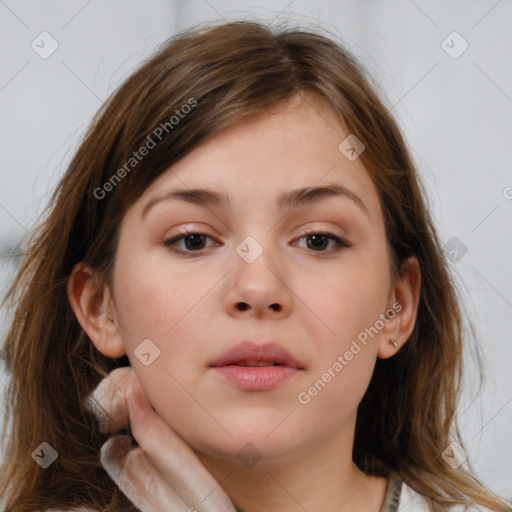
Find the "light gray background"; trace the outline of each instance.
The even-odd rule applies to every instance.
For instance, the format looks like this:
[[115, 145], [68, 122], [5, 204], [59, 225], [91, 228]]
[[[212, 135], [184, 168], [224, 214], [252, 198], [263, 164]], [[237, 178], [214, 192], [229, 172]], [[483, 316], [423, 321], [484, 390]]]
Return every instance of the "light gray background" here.
[[[18, 0], [0, 0], [0, 142], [0, 291], [2, 295], [15, 270], [15, 261], [8, 257], [15, 243], [32, 228], [90, 121], [104, 100], [159, 44], [178, 31], [206, 20], [251, 18], [269, 21], [291, 20], [297, 23], [319, 22], [338, 36], [361, 60], [381, 86], [388, 103], [403, 130], [428, 190], [434, 217], [448, 251], [456, 237], [468, 250], [452, 267], [466, 291], [468, 313], [477, 328], [478, 342], [484, 356], [486, 376], [484, 392], [474, 400], [475, 386], [469, 387], [462, 404], [460, 424], [476, 471], [493, 490], [512, 498], [512, 231], [512, 149], [512, 0], [430, 1], [419, 0], [363, 1], [210, 1], [58, 0], [37, 3]], [[57, 50], [45, 60], [31, 48], [32, 41], [42, 46], [40, 34], [45, 30], [58, 42]], [[1, 316], [0, 336], [5, 336], [6, 318]], [[465, 40], [469, 46], [459, 57], [453, 58], [462, 48]], [[451, 35], [456, 30], [463, 40]]]

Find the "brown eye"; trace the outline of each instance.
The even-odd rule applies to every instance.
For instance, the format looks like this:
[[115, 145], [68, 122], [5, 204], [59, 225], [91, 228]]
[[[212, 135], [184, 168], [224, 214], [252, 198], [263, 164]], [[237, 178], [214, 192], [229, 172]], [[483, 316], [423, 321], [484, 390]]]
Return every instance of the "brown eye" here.
[[189, 250], [195, 250], [204, 248], [205, 236], [206, 235], [198, 234], [191, 234], [193, 235], [188, 235], [184, 237], [181, 237], [184, 239], [185, 243], [185, 247]]
[[315, 252], [331, 252], [328, 250], [324, 250], [329, 246], [329, 242], [334, 242], [334, 246], [330, 249], [335, 252], [345, 248], [351, 247], [351, 245], [347, 242], [333, 233], [318, 231], [310, 231], [312, 232], [302, 233], [303, 236], [298, 240], [306, 239], [307, 248]]
[[[205, 248], [206, 239], [211, 238], [211, 237], [205, 234], [197, 232], [190, 232], [188, 231], [164, 241], [163, 245], [173, 251], [184, 254], [194, 252], [199, 252]], [[178, 246], [183, 241], [185, 245]]]
[[325, 235], [321, 234], [314, 234], [307, 237], [306, 237], [309, 243], [308, 244], [308, 248], [317, 249], [325, 249], [329, 244], [329, 237]]

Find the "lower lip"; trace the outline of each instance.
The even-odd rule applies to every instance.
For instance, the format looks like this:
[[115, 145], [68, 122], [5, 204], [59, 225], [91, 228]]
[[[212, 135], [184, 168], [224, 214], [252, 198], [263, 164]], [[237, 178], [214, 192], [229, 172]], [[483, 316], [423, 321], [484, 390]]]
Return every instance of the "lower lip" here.
[[217, 367], [212, 368], [221, 378], [243, 390], [250, 391], [265, 391], [273, 389], [280, 384], [296, 375], [300, 371], [298, 368], [285, 366], [248, 367], [233, 365]]

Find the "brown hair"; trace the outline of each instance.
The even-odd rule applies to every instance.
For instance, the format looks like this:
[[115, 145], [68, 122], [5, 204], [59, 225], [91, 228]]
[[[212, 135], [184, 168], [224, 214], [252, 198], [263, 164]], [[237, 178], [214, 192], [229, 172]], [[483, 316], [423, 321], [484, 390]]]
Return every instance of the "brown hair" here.
[[[102, 510], [135, 510], [100, 466], [99, 449], [106, 438], [99, 433], [97, 422], [83, 406], [85, 398], [110, 370], [123, 362], [107, 358], [97, 351], [79, 325], [67, 300], [66, 285], [74, 264], [84, 261], [99, 271], [105, 284], [110, 280], [120, 222], [126, 210], [158, 176], [213, 135], [251, 115], [263, 112], [298, 94], [319, 96], [337, 113], [347, 132], [355, 134], [367, 147], [360, 157], [377, 187], [383, 210], [391, 261], [396, 272], [407, 257], [415, 254], [419, 261], [422, 281], [416, 326], [408, 342], [392, 359], [378, 359], [371, 381], [358, 409], [353, 460], [367, 474], [386, 475], [390, 469], [397, 470], [406, 483], [429, 498], [431, 510], [440, 510], [453, 504], [474, 502], [499, 511], [508, 506], [465, 468], [452, 469], [440, 455], [454, 438], [463, 447], [455, 416], [462, 373], [463, 323], [457, 293], [424, 199], [421, 183], [398, 127], [376, 94], [369, 78], [347, 50], [317, 31], [296, 28], [273, 30], [256, 22], [240, 21], [193, 28], [172, 38], [109, 98], [94, 120], [51, 199], [43, 220], [31, 236], [17, 275], [6, 297], [16, 307], [5, 345], [6, 361], [11, 378], [5, 414], [10, 418], [0, 493], [9, 512], [20, 512], [86, 505]], [[45, 440], [58, 452], [58, 459], [44, 471], [29, 456]], [[144, 158], [127, 166], [135, 151], [151, 139], [157, 144]], [[157, 142], [154, 129], [164, 126], [168, 128]], [[186, 103], [194, 108], [180, 110]], [[180, 122], [169, 121], [177, 115]]]

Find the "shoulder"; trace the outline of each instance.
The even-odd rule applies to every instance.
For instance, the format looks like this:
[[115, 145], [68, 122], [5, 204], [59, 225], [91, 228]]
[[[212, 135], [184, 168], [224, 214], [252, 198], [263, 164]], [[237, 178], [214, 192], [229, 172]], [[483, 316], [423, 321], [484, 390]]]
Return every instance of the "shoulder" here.
[[[402, 482], [400, 497], [397, 512], [429, 512], [428, 502], [426, 498], [413, 489], [406, 483]], [[462, 505], [455, 506], [450, 509], [450, 512], [494, 512], [489, 509], [480, 505], [474, 504], [466, 508]]]

